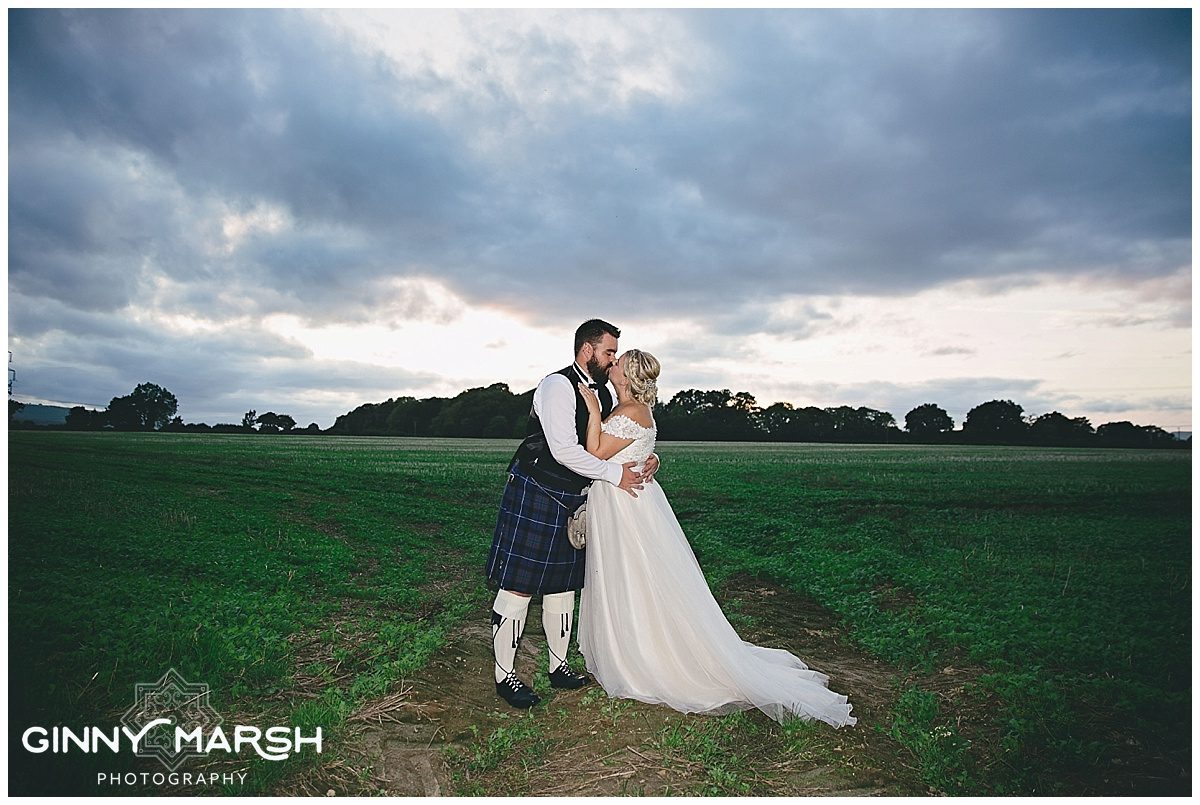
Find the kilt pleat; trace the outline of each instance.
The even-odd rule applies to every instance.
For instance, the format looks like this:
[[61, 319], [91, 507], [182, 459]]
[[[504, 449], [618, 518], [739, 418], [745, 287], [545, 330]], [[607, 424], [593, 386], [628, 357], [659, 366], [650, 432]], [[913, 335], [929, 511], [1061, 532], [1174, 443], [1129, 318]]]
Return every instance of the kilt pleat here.
[[533, 595], [541, 595], [582, 589], [584, 583], [585, 551], [575, 549], [568, 539], [566, 527], [569, 517], [586, 498], [586, 494], [563, 492], [536, 482], [522, 471], [515, 460], [510, 466], [488, 560], [485, 569], [488, 579], [502, 589]]

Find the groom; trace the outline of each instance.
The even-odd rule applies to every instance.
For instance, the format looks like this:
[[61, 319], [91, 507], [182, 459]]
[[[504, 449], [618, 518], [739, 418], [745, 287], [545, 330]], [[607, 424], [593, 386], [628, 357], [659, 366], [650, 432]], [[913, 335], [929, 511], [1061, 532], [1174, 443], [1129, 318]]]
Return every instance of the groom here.
[[488, 578], [500, 587], [493, 606], [492, 625], [496, 690], [512, 707], [527, 708], [539, 703], [538, 695], [515, 675], [515, 658], [532, 595], [542, 597], [542, 621], [549, 651], [550, 685], [556, 688], [578, 688], [591, 682], [586, 675], [574, 672], [566, 663], [576, 591], [584, 584], [584, 550], [576, 550], [568, 539], [566, 525], [571, 515], [586, 499], [587, 488], [593, 480], [608, 482], [634, 495], [658, 468], [657, 456], [650, 456], [640, 474], [632, 469], [635, 463], [612, 464], [587, 453], [585, 446], [589, 414], [577, 384], [584, 381], [597, 391], [604, 417], [611, 411], [614, 396], [607, 382], [608, 369], [616, 362], [619, 329], [605, 321], [594, 319], [582, 323], [574, 335], [575, 363], [545, 377], [536, 388], [526, 436], [510, 464], [486, 571]]

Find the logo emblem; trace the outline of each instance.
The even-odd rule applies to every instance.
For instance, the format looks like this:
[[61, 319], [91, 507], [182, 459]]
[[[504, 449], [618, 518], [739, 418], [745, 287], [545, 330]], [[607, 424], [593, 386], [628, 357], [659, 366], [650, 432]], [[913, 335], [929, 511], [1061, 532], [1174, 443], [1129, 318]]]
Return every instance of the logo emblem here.
[[198, 751], [195, 743], [184, 742], [177, 751], [175, 741], [176, 727], [190, 733], [199, 728], [206, 734], [223, 724], [223, 719], [211, 705], [209, 684], [205, 683], [189, 683], [174, 668], [170, 668], [154, 683], [136, 683], [135, 688], [134, 704], [122, 715], [121, 724], [131, 732], [138, 733], [155, 719], [169, 719], [170, 723], [151, 730], [144, 736], [136, 752], [137, 756], [157, 758], [169, 771], [174, 772], [188, 759], [202, 757], [205, 753]]

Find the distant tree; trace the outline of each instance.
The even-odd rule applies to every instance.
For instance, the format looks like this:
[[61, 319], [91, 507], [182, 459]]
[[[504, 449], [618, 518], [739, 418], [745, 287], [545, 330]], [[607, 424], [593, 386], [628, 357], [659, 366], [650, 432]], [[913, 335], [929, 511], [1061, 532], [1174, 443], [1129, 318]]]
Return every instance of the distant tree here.
[[130, 431], [141, 430], [141, 424], [139, 415], [130, 396], [126, 395], [121, 397], [115, 397], [111, 399], [107, 408], [108, 419], [114, 429], [124, 431]]
[[10, 421], [13, 416], [25, 407], [25, 404], [9, 398], [8, 404]]
[[259, 432], [264, 433], [269, 433], [290, 432], [295, 426], [295, 420], [290, 416], [285, 414], [281, 415], [273, 412], [267, 412], [257, 417], [258, 427]]
[[140, 383], [129, 395], [111, 398], [108, 408], [109, 420], [113, 426], [119, 430], [140, 430], [145, 431], [162, 429], [175, 416], [178, 405], [177, 398], [165, 388], [152, 383]]
[[702, 391], [697, 389], [688, 389], [676, 393], [666, 404], [659, 407], [656, 416], [659, 438], [684, 440], [719, 438], [712, 434], [704, 435], [711, 427], [710, 411], [725, 404], [728, 399], [729, 392]]
[[501, 414], [496, 414], [485, 427], [482, 436], [485, 438], [506, 438], [510, 435], [512, 428], [510, 421]]
[[212, 426], [211, 431], [215, 433], [242, 433], [246, 431], [245, 424], [219, 423]]
[[65, 427], [70, 430], [98, 430], [104, 428], [109, 422], [109, 417], [107, 411], [94, 411], [81, 406], [75, 406], [69, 410], [65, 420]]
[[993, 400], [972, 408], [968, 413], [963, 425], [963, 432], [969, 441], [988, 443], [1012, 443], [1021, 441], [1027, 435], [1028, 425], [1023, 416], [1023, 407], [1009, 400]]
[[813, 407], [797, 408], [786, 402], [778, 402], [759, 412], [758, 417], [759, 427], [768, 439], [775, 441], [800, 442], [823, 442], [831, 440], [834, 432], [834, 417], [829, 410]]
[[1080, 444], [1090, 444], [1094, 441], [1095, 433], [1095, 429], [1088, 418], [1082, 417], [1073, 417], [1068, 419], [1069, 424], [1068, 431]]
[[64, 423], [67, 429], [74, 430], [86, 430], [90, 424], [90, 419], [88, 410], [82, 406], [74, 406], [69, 410]]
[[667, 439], [728, 440], [752, 440], [764, 436], [759, 424], [761, 412], [754, 397], [747, 392], [732, 393], [727, 389], [706, 391], [690, 389], [678, 393], [655, 415], [661, 437]]
[[726, 406], [734, 410], [748, 414], [753, 412], [759, 410], [755, 397], [749, 393], [743, 391], [735, 394], [730, 398]]
[[330, 430], [331, 432], [358, 435], [381, 435], [389, 433], [387, 422], [387, 417], [394, 407], [397, 401], [390, 399], [382, 403], [374, 404], [370, 403], [361, 405], [346, 414], [339, 416]]
[[186, 430], [185, 424], [180, 416], [175, 416], [168, 424], [163, 427], [163, 431], [180, 432]]
[[1143, 438], [1140, 429], [1130, 421], [1119, 421], [1100, 425], [1095, 434], [1102, 445], [1112, 447], [1139, 447]]
[[[486, 387], [473, 388], [459, 394], [440, 410], [430, 424], [431, 435], [442, 436], [479, 437], [489, 434], [499, 437], [507, 437], [511, 431], [511, 423], [515, 417], [527, 414], [528, 410], [518, 395], [513, 395], [505, 383], [496, 383]], [[503, 426], [497, 421], [497, 416], [503, 420]]]
[[831, 427], [831, 439], [840, 442], [893, 442], [898, 440], [899, 434], [893, 415], [887, 412], [865, 407], [838, 406], [825, 409], [828, 414]]
[[1177, 440], [1173, 437], [1171, 433], [1160, 427], [1152, 425], [1140, 426], [1148, 447], [1163, 448], [1172, 448], [1177, 447]]
[[797, 421], [795, 408], [788, 402], [778, 402], [761, 411], [759, 422], [762, 429], [770, 439], [782, 441], [799, 441], [794, 437]]
[[251, 409], [243, 415], [241, 426], [242, 430], [253, 430], [257, 420], [257, 410]]
[[1097, 441], [1104, 446], [1113, 447], [1176, 447], [1175, 440], [1168, 432], [1157, 426], [1138, 426], [1128, 421], [1119, 421], [1102, 425], [1096, 430]]
[[763, 435], [761, 427], [761, 410], [755, 397], [748, 392], [740, 391], [730, 397], [727, 404], [714, 412], [718, 415], [716, 426], [719, 432], [723, 433], [724, 437], [733, 440], [750, 440], [761, 439]]
[[1029, 436], [1035, 444], [1067, 446], [1082, 446], [1092, 443], [1095, 433], [1090, 421], [1086, 417], [1069, 418], [1056, 411], [1036, 417], [1029, 426]]
[[827, 442], [833, 440], [834, 426], [834, 420], [830, 410], [811, 406], [800, 409], [797, 409], [793, 417], [793, 432], [796, 436], [796, 441], [815, 442]]
[[937, 436], [953, 430], [954, 422], [945, 410], [933, 403], [925, 403], [914, 408], [905, 415], [905, 430], [913, 436], [925, 438]]
[[837, 406], [824, 409], [829, 413], [832, 425], [832, 437], [837, 441], [854, 441], [857, 419], [857, 411], [852, 406]]
[[523, 439], [528, 435], [530, 424], [529, 416], [518, 416], [514, 421], [508, 435], [510, 438]]
[[[428, 421], [432, 420], [432, 416], [422, 422], [421, 426], [422, 434], [418, 434], [418, 428], [416, 412], [422, 401], [410, 396], [403, 396], [393, 401], [384, 421], [386, 432], [401, 435], [414, 436], [423, 434], [428, 425]], [[339, 427], [336, 422], [334, 428]]]
[[176, 414], [178, 406], [178, 401], [175, 395], [166, 389], [153, 383], [140, 383], [134, 390], [130, 396], [138, 413], [138, 417], [143, 429], [150, 430], [158, 430], [167, 425]]
[[386, 435], [425, 436], [432, 435], [432, 422], [451, 401], [446, 398], [435, 397], [426, 399], [418, 399], [411, 397], [402, 397], [379, 403], [369, 403], [361, 405], [349, 412], [338, 417], [327, 432], [337, 434], [364, 435]]
[[318, 424], [313, 422], [299, 432], [315, 434], [319, 434], [321, 430]]
[[451, 403], [449, 399], [436, 397], [425, 399], [418, 399], [411, 397], [402, 397], [394, 401], [391, 407], [378, 412], [384, 417], [380, 432], [409, 436], [426, 436], [432, 434], [432, 424], [445, 407]]
[[863, 407], [858, 407], [857, 412], [861, 419], [865, 440], [889, 443], [897, 441], [900, 433], [893, 415], [889, 412]]

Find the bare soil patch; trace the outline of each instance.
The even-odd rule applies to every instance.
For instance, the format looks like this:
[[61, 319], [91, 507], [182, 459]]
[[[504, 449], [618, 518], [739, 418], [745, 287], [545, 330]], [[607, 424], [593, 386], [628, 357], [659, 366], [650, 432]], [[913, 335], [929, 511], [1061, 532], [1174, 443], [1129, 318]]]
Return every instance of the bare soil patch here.
[[[755, 709], [732, 721], [678, 713], [666, 707], [610, 698], [595, 684], [576, 691], [555, 691], [547, 687], [539, 605], [535, 604], [518, 654], [517, 671], [537, 688], [544, 701], [526, 714], [512, 709], [496, 696], [492, 682], [489, 615], [485, 609], [453, 635], [433, 659], [386, 702], [368, 704], [369, 718], [357, 722], [349, 751], [339, 763], [361, 770], [353, 783], [343, 773], [329, 776], [328, 787], [337, 794], [442, 795], [654, 795], [720, 793], [763, 795], [909, 795], [933, 793], [920, 780], [914, 757], [889, 735], [892, 708], [905, 686], [914, 683], [948, 697], [957, 697], [979, 669], [946, 668], [942, 673], [920, 679], [881, 662], [854, 645], [829, 611], [810, 599], [751, 578], [734, 577], [720, 597], [744, 638], [759, 644], [788, 649], [831, 678], [831, 687], [850, 696], [859, 724], [838, 731], [823, 724], [805, 724], [800, 732], [786, 730]], [[318, 791], [327, 783], [315, 778], [303, 787]]]

